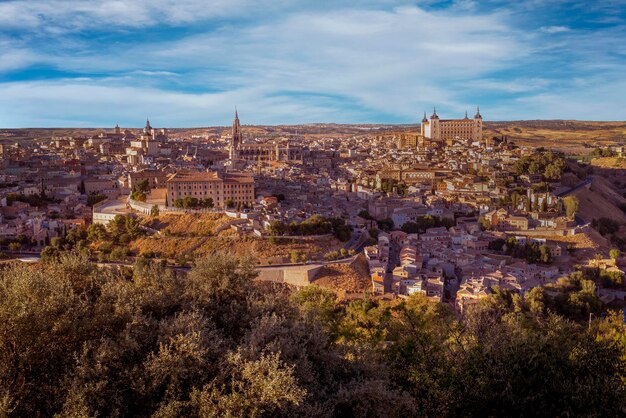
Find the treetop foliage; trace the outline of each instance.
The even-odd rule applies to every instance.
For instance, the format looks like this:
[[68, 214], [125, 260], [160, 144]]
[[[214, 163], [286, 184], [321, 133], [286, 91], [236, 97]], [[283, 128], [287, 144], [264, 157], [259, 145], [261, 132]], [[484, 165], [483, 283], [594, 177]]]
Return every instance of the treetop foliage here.
[[[577, 323], [553, 312], [551, 295], [539, 287], [525, 297], [495, 288], [494, 294], [472, 307], [461, 321], [446, 304], [434, 304], [417, 295], [398, 303], [369, 299], [338, 303], [335, 293], [313, 286], [297, 291], [278, 285], [255, 282], [254, 261], [219, 254], [199, 261], [187, 276], [147, 259], [139, 259], [133, 269], [96, 267], [80, 254], [64, 253], [39, 265], [13, 264], [0, 271], [0, 416], [267, 417], [379, 417], [436, 416], [441, 417], [530, 416], [623, 416], [625, 409], [626, 330], [622, 316], [611, 313], [605, 318]], [[594, 289], [585, 279], [574, 277], [552, 293], [591, 295]]]
[[344, 219], [335, 217], [331, 218], [327, 218], [317, 213], [302, 221], [293, 221], [288, 224], [277, 220], [272, 222], [268, 229], [271, 234], [280, 235], [299, 235], [303, 236], [333, 234], [338, 239], [344, 242], [350, 240], [352, 233], [351, 228], [346, 224]]
[[565, 161], [562, 155], [552, 151], [538, 150], [534, 154], [523, 157], [516, 161], [514, 167], [516, 175], [529, 174], [541, 174], [546, 181], [559, 181], [566, 166]]

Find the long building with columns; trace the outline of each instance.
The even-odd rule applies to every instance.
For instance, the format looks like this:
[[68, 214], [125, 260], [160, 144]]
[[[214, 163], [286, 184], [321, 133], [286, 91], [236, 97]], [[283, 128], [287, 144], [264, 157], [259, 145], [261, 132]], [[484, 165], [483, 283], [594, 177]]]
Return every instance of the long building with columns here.
[[429, 120], [425, 112], [421, 125], [421, 135], [432, 140], [445, 142], [449, 144], [456, 139], [462, 139], [474, 141], [482, 141], [482, 136], [483, 120], [478, 107], [477, 111], [473, 119], [468, 118], [467, 111], [463, 119], [440, 119], [435, 109]]
[[252, 176], [244, 173], [227, 173], [223, 174], [213, 171], [205, 172], [176, 173], [167, 180], [167, 199], [168, 205], [173, 205], [174, 201], [187, 197], [191, 197], [199, 199], [212, 199], [216, 208], [225, 208], [227, 200], [231, 200], [236, 204], [245, 204], [249, 205], [254, 203], [255, 193], [255, 184]]

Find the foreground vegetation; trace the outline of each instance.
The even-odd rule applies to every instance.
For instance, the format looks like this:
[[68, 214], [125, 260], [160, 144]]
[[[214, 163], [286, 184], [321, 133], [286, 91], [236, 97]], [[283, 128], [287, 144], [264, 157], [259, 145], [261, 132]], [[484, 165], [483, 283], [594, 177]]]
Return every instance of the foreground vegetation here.
[[626, 332], [622, 317], [615, 314], [581, 324], [551, 313], [550, 304], [536, 294], [529, 301], [512, 294], [498, 291], [459, 321], [447, 305], [433, 304], [417, 296], [400, 303], [366, 300], [337, 304], [334, 293], [312, 286], [295, 293], [282, 286], [254, 284], [254, 261], [221, 255], [199, 260], [188, 275], [179, 274], [142, 258], [133, 269], [100, 269], [79, 255], [63, 253], [40, 265], [14, 264], [0, 272], [0, 415], [81, 417], [98, 416], [216, 417], [303, 416], [329, 417], [460, 416], [623, 416], [626, 411]]

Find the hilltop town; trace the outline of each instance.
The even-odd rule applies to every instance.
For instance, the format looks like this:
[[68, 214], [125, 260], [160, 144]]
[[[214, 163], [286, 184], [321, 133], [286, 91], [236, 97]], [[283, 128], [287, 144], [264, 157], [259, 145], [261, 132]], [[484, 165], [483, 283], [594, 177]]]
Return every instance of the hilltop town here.
[[148, 119], [144, 128], [37, 130], [4, 130], [0, 132], [0, 249], [4, 258], [31, 261], [53, 257], [64, 251], [79, 251], [103, 265], [131, 265], [137, 258], [155, 258], [175, 269], [184, 270], [206, 255], [224, 252], [255, 257], [260, 279], [303, 287], [315, 284], [333, 289], [343, 297], [401, 299], [420, 292], [434, 303], [448, 303], [460, 312], [501, 288], [524, 296], [536, 288], [557, 289], [559, 281], [580, 270], [595, 277], [598, 298], [605, 304], [623, 304], [625, 293], [622, 251], [626, 250], [626, 205], [623, 160], [626, 150], [620, 124], [534, 122], [488, 123], [479, 109], [459, 119], [442, 119], [435, 109], [416, 125], [316, 125], [261, 127], [244, 125], [236, 111], [231, 128], [177, 129], [154, 128]]

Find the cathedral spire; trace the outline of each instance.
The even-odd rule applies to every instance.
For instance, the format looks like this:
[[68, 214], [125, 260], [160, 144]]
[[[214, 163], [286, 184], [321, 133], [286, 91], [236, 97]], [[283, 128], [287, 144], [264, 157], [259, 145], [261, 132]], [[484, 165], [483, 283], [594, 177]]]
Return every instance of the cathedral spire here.
[[235, 161], [238, 157], [238, 152], [243, 139], [240, 126], [240, 121], [239, 121], [237, 108], [235, 106], [235, 117], [233, 121], [232, 132], [232, 136], [229, 149], [230, 159]]
[[473, 117], [476, 119], [482, 119], [482, 117], [480, 113], [480, 109], [478, 105], [477, 107], [477, 111], [475, 116]]

